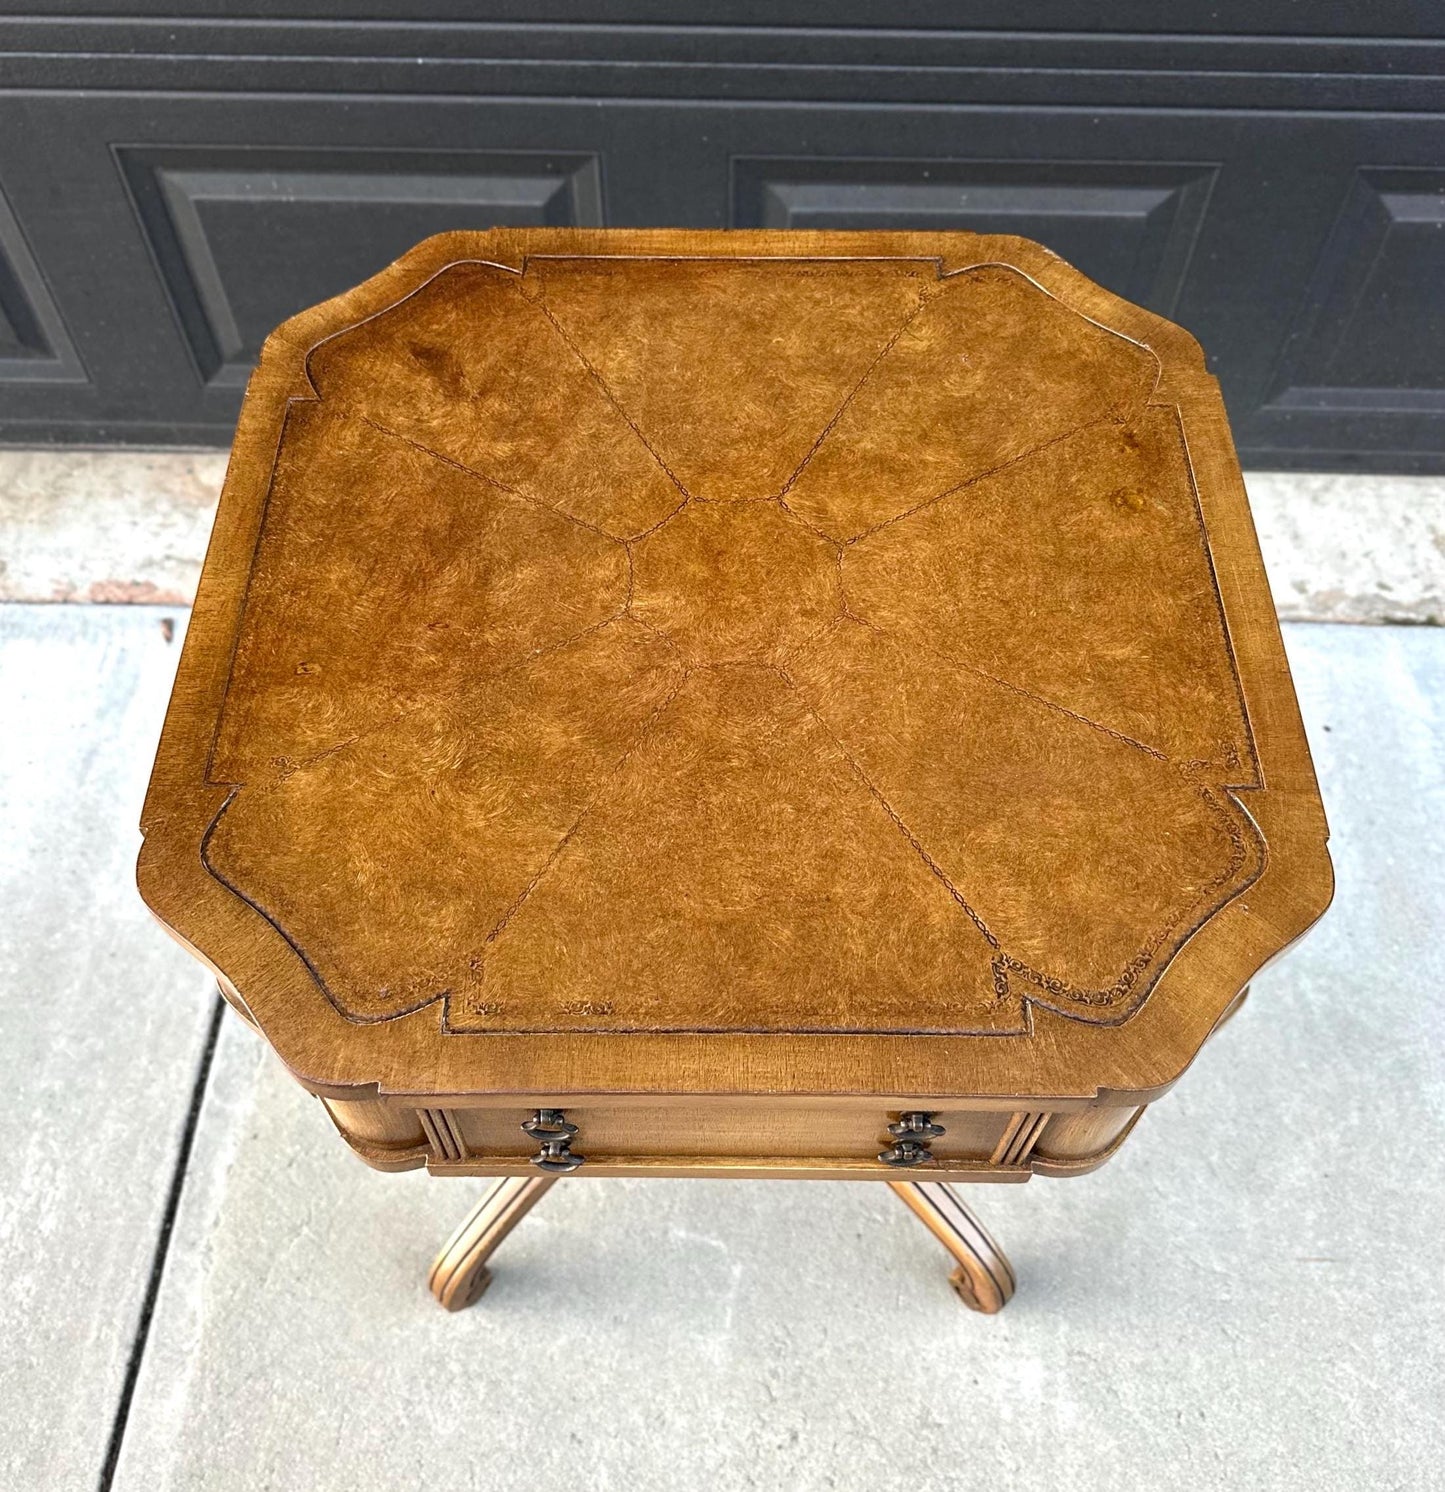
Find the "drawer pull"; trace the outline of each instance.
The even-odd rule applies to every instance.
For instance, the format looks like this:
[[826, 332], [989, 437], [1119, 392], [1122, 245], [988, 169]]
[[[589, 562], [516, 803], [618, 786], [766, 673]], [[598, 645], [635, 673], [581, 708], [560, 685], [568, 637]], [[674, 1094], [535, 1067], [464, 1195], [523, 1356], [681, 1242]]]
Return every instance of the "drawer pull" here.
[[946, 1133], [945, 1128], [932, 1122], [932, 1113], [914, 1111], [901, 1114], [898, 1122], [888, 1125], [888, 1133], [895, 1139], [895, 1145], [877, 1155], [880, 1161], [891, 1166], [910, 1167], [932, 1160], [930, 1146], [932, 1141]]
[[553, 1174], [561, 1174], [573, 1171], [585, 1163], [585, 1157], [571, 1153], [570, 1144], [578, 1132], [577, 1126], [567, 1121], [563, 1112], [555, 1109], [540, 1109], [521, 1125], [522, 1130], [541, 1144], [538, 1153], [530, 1158], [532, 1164], [542, 1171]]

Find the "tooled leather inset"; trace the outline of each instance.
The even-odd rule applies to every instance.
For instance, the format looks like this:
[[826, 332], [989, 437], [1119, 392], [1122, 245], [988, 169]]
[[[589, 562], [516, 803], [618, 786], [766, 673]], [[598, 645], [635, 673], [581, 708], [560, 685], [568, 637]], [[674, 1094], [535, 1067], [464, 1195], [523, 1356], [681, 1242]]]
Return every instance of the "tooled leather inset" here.
[[1260, 874], [1265, 847], [1231, 790], [1259, 782], [1177, 411], [1152, 402], [1160, 368], [1152, 352], [1081, 317], [1006, 265], [942, 275], [931, 261], [532, 259], [522, 273], [469, 261], [442, 272], [389, 310], [318, 344], [307, 366], [317, 398], [291, 404], [258, 543], [210, 779], [234, 786], [202, 849], [210, 871], [275, 925], [348, 1019], [385, 1020], [441, 1000], [448, 1030], [1019, 1032], [1032, 1002], [1093, 1023], [1127, 1020], [1185, 939]]

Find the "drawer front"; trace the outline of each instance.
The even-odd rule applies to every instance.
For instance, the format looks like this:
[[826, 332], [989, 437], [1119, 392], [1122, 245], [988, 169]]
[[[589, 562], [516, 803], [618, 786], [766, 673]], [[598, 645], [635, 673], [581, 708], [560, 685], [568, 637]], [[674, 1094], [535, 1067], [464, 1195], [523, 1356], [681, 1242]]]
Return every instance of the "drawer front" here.
[[1056, 1174], [1091, 1169], [1108, 1156], [1141, 1110], [1097, 1107], [1063, 1112], [962, 1108], [922, 1109], [915, 1101], [832, 1104], [768, 1100], [661, 1104], [614, 1099], [582, 1100], [554, 1110], [507, 1105], [418, 1107], [394, 1099], [362, 1103], [326, 1102], [338, 1128], [363, 1158], [385, 1170], [429, 1166], [434, 1172], [479, 1175], [526, 1174], [535, 1168], [599, 1175], [814, 1175], [887, 1176], [946, 1173], [972, 1179], [1025, 1180], [1034, 1167]]

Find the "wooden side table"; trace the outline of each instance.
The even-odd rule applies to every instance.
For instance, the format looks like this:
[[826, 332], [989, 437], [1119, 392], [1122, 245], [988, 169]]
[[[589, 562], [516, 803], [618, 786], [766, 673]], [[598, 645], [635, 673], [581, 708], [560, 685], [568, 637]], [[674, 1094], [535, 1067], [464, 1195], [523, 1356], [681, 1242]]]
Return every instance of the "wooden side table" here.
[[[997, 1311], [1015, 1286], [1009, 1264], [947, 1183], [1080, 1174], [1104, 1162], [1237, 1002], [1250, 976], [1320, 916], [1332, 890], [1325, 822], [1221, 401], [1188, 333], [1103, 291], [1035, 243], [968, 234], [501, 231], [432, 238], [367, 284], [278, 328], [252, 379], [144, 814], [142, 893], [372, 1166], [500, 1178], [432, 1271], [443, 1305], [469, 1304], [498, 1241], [562, 1175], [809, 1177], [887, 1180], [954, 1255], [966, 1304]], [[1221, 1118], [1221, 1141], [1248, 1128], [1244, 1112]]]

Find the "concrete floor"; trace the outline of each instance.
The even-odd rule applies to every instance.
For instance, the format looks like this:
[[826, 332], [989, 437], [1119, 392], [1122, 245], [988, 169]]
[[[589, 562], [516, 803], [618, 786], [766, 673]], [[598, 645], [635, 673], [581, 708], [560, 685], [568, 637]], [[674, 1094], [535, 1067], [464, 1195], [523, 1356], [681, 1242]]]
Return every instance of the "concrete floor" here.
[[1022, 1280], [1016, 1300], [994, 1320], [965, 1313], [949, 1291], [943, 1253], [883, 1188], [864, 1184], [574, 1181], [556, 1190], [503, 1248], [492, 1289], [475, 1311], [448, 1318], [425, 1295], [426, 1264], [483, 1185], [368, 1172], [238, 1020], [219, 1023], [205, 977], [150, 924], [130, 886], [139, 799], [177, 652], [157, 607], [0, 606], [0, 1049], [8, 1060], [0, 1116], [11, 1139], [0, 1160], [0, 1488], [321, 1489], [851, 1489], [1379, 1489], [1440, 1487], [1445, 1456], [1445, 1025], [1440, 934], [1445, 906], [1445, 630], [1296, 625], [1286, 635], [1332, 820], [1339, 887], [1335, 908], [1293, 955], [1256, 981], [1253, 999], [1106, 1169], [1089, 1178], [974, 1190], [971, 1198], [1009, 1250]]

